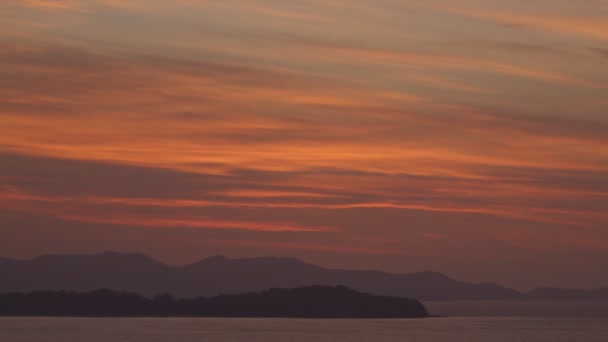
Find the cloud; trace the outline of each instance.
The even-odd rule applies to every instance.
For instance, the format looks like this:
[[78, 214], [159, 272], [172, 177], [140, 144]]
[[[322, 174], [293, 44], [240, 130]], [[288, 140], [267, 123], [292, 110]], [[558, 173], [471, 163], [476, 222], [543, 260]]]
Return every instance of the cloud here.
[[88, 223], [99, 223], [140, 227], [186, 228], [207, 229], [232, 229], [258, 231], [283, 232], [324, 232], [336, 230], [334, 227], [317, 227], [307, 226], [286, 222], [279, 222], [267, 221], [259, 222], [219, 220], [206, 217], [177, 218], [157, 217], [149, 217], [138, 215], [113, 215], [109, 217], [105, 214], [97, 216], [92, 215], [66, 214], [58, 214], [56, 217], [70, 221], [76, 221]]
[[[605, 118], [607, 75], [601, 45], [603, 23], [596, 21], [598, 1], [580, 7], [561, 1], [506, 2], [466, 0], [456, 8], [442, 0], [421, 3], [386, 0], [278, 2], [274, 1], [89, 1], [12, 1], [2, 6], [0, 56], [0, 207], [15, 227], [32, 215], [39, 230], [76, 234], [91, 228], [99, 239], [110, 242], [133, 241], [129, 234], [154, 233], [147, 246], [160, 246], [174, 232], [173, 245], [197, 246], [181, 234], [192, 234], [207, 247], [257, 252], [272, 250], [337, 256], [363, 253], [370, 257], [419, 257], [423, 264], [436, 257], [468, 264], [469, 259], [497, 260], [490, 252], [499, 251], [504, 260], [530, 250], [554, 253], [603, 247], [590, 241], [605, 239], [608, 167], [608, 126]], [[16, 228], [10, 228], [14, 237], [26, 238]]]
[[499, 23], [509, 27], [538, 29], [562, 35], [572, 35], [584, 38], [606, 39], [605, 12], [604, 4], [600, 1], [586, 1], [584, 6], [570, 1], [554, 0], [556, 1], [538, 0], [518, 3], [514, 2], [486, 1], [469, 0], [461, 2], [456, 6], [451, 2], [443, 0], [434, 0], [421, 4], [416, 4], [417, 7], [438, 11], [442, 11]]
[[[97, 210], [90, 220], [99, 220], [115, 212], [135, 213], [141, 217], [141, 222], [150, 221], [146, 217], [152, 213], [160, 213], [159, 224], [170, 222], [194, 225], [195, 219], [184, 221], [183, 217], [199, 217], [202, 226], [219, 212], [226, 211], [235, 213], [246, 208], [250, 210], [266, 209], [277, 211], [291, 209], [295, 210], [342, 211], [353, 209], [384, 209], [487, 216], [523, 222], [567, 223], [577, 226], [591, 226], [608, 219], [601, 209], [607, 200], [606, 171], [554, 170], [543, 168], [526, 168], [519, 166], [476, 165], [475, 169], [484, 177], [446, 176], [418, 176], [410, 174], [369, 173], [344, 170], [304, 170], [295, 172], [242, 170], [225, 175], [218, 175], [112, 164], [5, 155], [1, 159], [5, 165], [11, 165], [0, 174], [11, 186], [3, 188], [0, 198], [5, 207], [23, 211], [42, 212], [60, 217], [84, 220], [81, 211]], [[585, 203], [594, 200], [594, 206]]]
[[84, 8], [82, 1], [64, 0], [23, 0], [21, 1], [14, 1], [16, 3], [28, 8], [37, 10], [54, 12], [69, 11], [67, 12], [76, 11], [82, 11]]
[[590, 48], [591, 51], [597, 54], [602, 57], [607, 58], [608, 58], [608, 49], [600, 48]]
[[[564, 175], [563, 171], [592, 170], [600, 174], [605, 171], [606, 136], [603, 122], [524, 114], [478, 107], [440, 105], [394, 95], [398, 94], [276, 68], [212, 61], [202, 61], [112, 52], [92, 52], [86, 49], [60, 46], [19, 45], [6, 47], [3, 61], [24, 73], [18, 83], [14, 78], [4, 78], [6, 132], [1, 139], [4, 150], [14, 153], [7, 164], [24, 163], [15, 169], [37, 170], [26, 163], [41, 163], [48, 172], [36, 175], [40, 183], [35, 186], [13, 177], [10, 183], [33, 193], [64, 188], [54, 196], [70, 196], [70, 190], [79, 194], [71, 202], [88, 198], [138, 206], [313, 208], [319, 209], [380, 208], [489, 215], [539, 222], [567, 221], [579, 225], [585, 216], [598, 217], [570, 203], [552, 207], [548, 198], [536, 195], [532, 191], [565, 194], [578, 193], [579, 199], [598, 195], [576, 183], [564, 190], [558, 178], [539, 185], [540, 175]], [[534, 169], [536, 180], [495, 173], [501, 168]], [[16, 158], [16, 154], [44, 157], [36, 161]], [[427, 109], [402, 109], [412, 105], [428, 105]], [[533, 208], [527, 208], [531, 200], [543, 200]], [[193, 183], [205, 189], [193, 194]], [[71, 179], [87, 179], [81, 184], [72, 184]], [[87, 178], [85, 170], [100, 177]]]

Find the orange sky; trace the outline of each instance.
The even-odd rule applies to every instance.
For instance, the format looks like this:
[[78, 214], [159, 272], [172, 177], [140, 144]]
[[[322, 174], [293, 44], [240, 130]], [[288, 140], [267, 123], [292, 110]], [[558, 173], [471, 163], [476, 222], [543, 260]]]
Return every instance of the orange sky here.
[[466, 281], [496, 281], [525, 290], [537, 284], [588, 288], [608, 286], [608, 70], [608, 3], [603, 0], [518, 0], [408, 1], [386, 0], [229, 0], [219, 1], [9, 0], [0, 4], [0, 200], [0, 256], [27, 258], [48, 253], [90, 253], [108, 250], [143, 252], [168, 263], [185, 263], [215, 254], [237, 257], [276, 255], [292, 256], [327, 267], [380, 269], [399, 273], [433, 269]]

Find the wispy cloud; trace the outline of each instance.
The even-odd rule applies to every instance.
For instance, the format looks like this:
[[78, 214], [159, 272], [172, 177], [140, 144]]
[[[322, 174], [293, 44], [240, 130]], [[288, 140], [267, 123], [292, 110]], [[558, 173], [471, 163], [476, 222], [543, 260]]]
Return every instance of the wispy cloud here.
[[22, 0], [0, 4], [0, 140], [0, 208], [23, 221], [26, 213], [60, 224], [155, 231], [173, 227], [195, 230], [226, 244], [307, 252], [429, 257], [429, 250], [441, 250], [441, 255], [468, 258], [470, 252], [492, 260], [486, 244], [502, 251], [506, 259], [524, 250], [541, 250], [553, 253], [602, 247], [588, 242], [605, 238], [608, 169], [607, 72], [603, 43], [608, 38], [603, 1], [589, 0], [583, 5], [562, 0], [516, 2], [467, 0], [455, 4], [448, 0], [410, 1], [381, 0], [313, 1], [240, 0], [206, 1]]
[[543, 30], [563, 35], [587, 38], [591, 38], [599, 40], [608, 40], [608, 25], [605, 18], [600, 15], [592, 16], [580, 16], [564, 14], [559, 15], [542, 13], [529, 13], [471, 9], [459, 9], [455, 7], [450, 7], [449, 11], [456, 13], [481, 19], [493, 21], [505, 25], [515, 27], [522, 27]]

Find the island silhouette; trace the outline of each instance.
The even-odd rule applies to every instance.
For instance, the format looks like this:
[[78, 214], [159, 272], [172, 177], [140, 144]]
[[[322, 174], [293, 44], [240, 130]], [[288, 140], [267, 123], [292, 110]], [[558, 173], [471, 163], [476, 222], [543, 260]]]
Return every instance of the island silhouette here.
[[183, 317], [274, 317], [297, 318], [422, 318], [430, 316], [421, 302], [412, 299], [373, 295], [356, 291], [343, 286], [312, 286], [289, 289], [275, 288], [260, 292], [202, 297], [190, 299], [174, 299], [170, 294], [161, 294], [149, 299], [139, 294], [105, 289], [82, 293], [63, 291], [37, 291], [26, 293], [12, 293], [0, 295], [0, 316], [54, 316], [117, 317], [160, 316]]

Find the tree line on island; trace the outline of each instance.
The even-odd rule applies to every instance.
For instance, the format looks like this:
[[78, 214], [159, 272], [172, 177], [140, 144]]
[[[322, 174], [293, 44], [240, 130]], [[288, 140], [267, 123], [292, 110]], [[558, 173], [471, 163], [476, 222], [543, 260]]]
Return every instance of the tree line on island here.
[[168, 294], [157, 295], [149, 299], [139, 294], [103, 289], [87, 292], [51, 291], [36, 291], [25, 293], [16, 292], [0, 295], [0, 316], [59, 316], [122, 317], [154, 316], [179, 317], [275, 317], [298, 318], [420, 318], [429, 316], [428, 312], [420, 302], [412, 299], [375, 295], [359, 292], [343, 286], [309, 286], [289, 289], [275, 288], [260, 292], [254, 292], [187, 299], [176, 299]]

